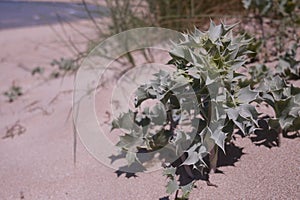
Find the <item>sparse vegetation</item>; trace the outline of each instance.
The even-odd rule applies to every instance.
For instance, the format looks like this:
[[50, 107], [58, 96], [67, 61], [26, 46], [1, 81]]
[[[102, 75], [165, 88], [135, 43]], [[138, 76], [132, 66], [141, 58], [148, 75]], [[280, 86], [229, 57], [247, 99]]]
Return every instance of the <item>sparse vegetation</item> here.
[[68, 73], [70, 74], [74, 73], [78, 69], [79, 65], [76, 61], [77, 60], [72, 59], [60, 58], [60, 60], [58, 60], [54, 59], [51, 63], [51, 66], [55, 67], [55, 70], [51, 73], [50, 77], [54, 78], [58, 78], [60, 76], [64, 76], [68, 74]]
[[8, 98], [8, 102], [10, 102], [10, 103], [16, 100], [19, 96], [23, 95], [22, 89], [21, 87], [14, 84], [7, 90], [2, 94]]
[[[212, 21], [209, 29], [206, 33], [196, 29], [193, 33], [184, 35], [185, 40], [175, 46], [170, 52], [172, 59], [168, 62], [175, 67], [177, 71], [172, 74], [162, 71], [154, 75], [154, 79], [146, 85], [141, 85], [135, 92], [135, 109], [123, 114], [112, 122], [113, 128], [121, 129], [124, 133], [117, 145], [122, 149], [129, 166], [134, 163], [143, 167], [143, 163], [140, 159], [142, 151], [152, 152], [162, 148], [168, 147], [168, 155], [173, 155], [172, 159], [161, 154], [161, 159], [165, 166], [164, 175], [168, 177], [167, 193], [176, 193], [175, 199], [178, 199], [178, 190], [181, 190], [182, 198], [188, 198], [195, 182], [197, 174], [205, 175], [205, 169], [216, 170], [217, 155], [218, 149], [225, 151], [225, 144], [231, 142], [233, 135], [237, 132], [241, 132], [245, 137], [253, 133], [260, 135], [276, 132], [275, 144], [279, 145], [279, 133], [283, 132], [298, 131], [300, 127], [300, 88], [288, 83], [289, 77], [299, 69], [297, 62], [292, 59], [291, 64], [284, 64], [285, 68], [279, 67], [277, 71], [273, 71], [261, 64], [256, 67], [246, 68], [245, 64], [247, 60], [246, 54], [250, 52], [248, 48], [251, 43], [251, 39], [247, 39], [243, 36], [233, 36], [231, 29], [235, 27], [222, 24], [216, 26]], [[267, 105], [274, 110], [275, 116], [266, 115], [256, 108]], [[150, 99], [158, 101], [155, 105], [141, 107], [141, 105]], [[268, 128], [261, 127], [262, 122], [266, 123]], [[294, 53], [288, 53], [285, 58], [289, 58]], [[182, 181], [184, 176], [190, 181]], [[203, 161], [208, 158], [207, 162]]]
[[45, 69], [39, 66], [35, 67], [31, 72], [32, 76], [36, 75], [37, 74], [41, 74], [39, 75], [43, 74]]
[[[107, 37], [132, 28], [147, 26], [160, 26], [190, 32], [184, 35], [185, 41], [175, 45], [170, 53], [171, 59], [169, 63], [177, 70], [173, 74], [163, 71], [156, 73], [153, 80], [137, 89], [135, 95], [135, 109], [123, 114], [113, 121], [112, 125], [113, 129], [121, 129], [124, 133], [117, 146], [122, 149], [129, 166], [135, 164], [143, 166], [139, 152], [153, 152], [168, 146], [170, 152], [176, 160], [164, 157], [164, 174], [168, 179], [166, 190], [168, 194], [176, 193], [175, 199], [188, 199], [190, 193], [198, 176], [206, 176], [209, 185], [208, 172], [216, 169], [217, 156], [219, 150], [225, 151], [225, 146], [230, 144], [234, 135], [241, 132], [243, 136], [250, 136], [253, 141], [263, 140], [271, 134], [275, 135], [268, 143], [269, 147], [280, 145], [279, 133], [286, 137], [288, 132], [300, 131], [300, 88], [293, 85], [293, 81], [299, 80], [300, 62], [297, 58], [300, 40], [298, 33], [300, 21], [299, 12], [299, 2], [295, 0], [266, 0], [262, 1], [250, 0], [213, 1], [158, 1], [147, 0], [141, 1], [126, 0], [122, 1], [106, 1], [110, 20], [104, 26], [87, 10], [99, 36], [94, 40], [89, 40], [86, 53], [78, 52], [78, 58], [71, 63], [78, 63], [100, 41]], [[237, 25], [239, 29], [232, 31], [233, 27], [223, 24], [217, 25], [211, 21], [208, 32], [202, 32], [198, 29], [193, 27], [205, 26], [208, 18], [221, 18], [225, 14], [227, 19], [234, 18], [234, 21], [242, 21]], [[135, 60], [130, 51], [125, 57], [127, 61], [123, 66], [128, 67], [135, 67]], [[267, 115], [259, 110], [265, 106], [274, 111], [274, 116]], [[55, 62], [60, 70], [68, 71], [72, 68], [75, 72], [78, 67], [62, 67], [61, 62]], [[155, 104], [148, 107], [141, 107], [147, 100], [156, 100]], [[224, 8], [234, 8], [237, 12], [230, 12]], [[148, 60], [147, 52], [143, 50], [142, 55]], [[59, 76], [59, 72], [55, 72], [55, 76]], [[189, 179], [185, 184], [181, 181]], [[181, 198], [178, 197], [181, 190]]]

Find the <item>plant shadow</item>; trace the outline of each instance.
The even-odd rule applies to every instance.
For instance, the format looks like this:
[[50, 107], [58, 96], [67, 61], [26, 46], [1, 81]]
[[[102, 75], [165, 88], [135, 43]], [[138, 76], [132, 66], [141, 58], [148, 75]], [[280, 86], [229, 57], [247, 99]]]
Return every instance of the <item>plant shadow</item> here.
[[[174, 162], [174, 166], [179, 166], [176, 173], [179, 175], [179, 181], [180, 185], [184, 185], [188, 184], [194, 180], [198, 180], [209, 181], [209, 169], [205, 169], [201, 172], [192, 168], [191, 166], [180, 166], [182, 161], [181, 162], [179, 158], [178, 160]], [[237, 146], [233, 143], [229, 143], [225, 145], [226, 156], [223, 151], [219, 150], [218, 152], [218, 156], [217, 167], [231, 166], [235, 166], [235, 163], [238, 162], [243, 154], [243, 148]], [[145, 171], [145, 168], [140, 164], [136, 162], [129, 166], [123, 166], [121, 167], [117, 170], [115, 172], [117, 175], [119, 177], [124, 174], [126, 178], [133, 178], [137, 177], [136, 173]], [[111, 156], [110, 158], [113, 162], [116, 160], [124, 158], [126, 155], [124, 151], [120, 154], [115, 156], [115, 155]], [[190, 177], [187, 173], [187, 169], [188, 167], [192, 171], [195, 176], [194, 177]], [[209, 158], [207, 155], [204, 159], [204, 160], [208, 165], [209, 167]], [[215, 173], [224, 173], [219, 169], [217, 169]], [[153, 157], [150, 157], [144, 160], [149, 160]], [[135, 173], [132, 172], [134, 171]]]
[[[250, 140], [257, 146], [264, 146], [268, 148], [277, 147], [279, 147], [281, 142], [280, 135], [281, 133], [282, 132], [282, 136], [283, 138], [294, 139], [300, 137], [299, 132], [291, 131], [280, 131], [278, 130], [282, 130], [278, 127], [277, 129], [271, 128], [268, 124], [268, 120], [272, 119], [271, 118], [270, 116], [266, 115], [259, 119], [258, 122], [259, 127], [249, 136]], [[239, 133], [242, 137], [246, 137], [241, 134], [241, 132], [240, 131]]]
[[[225, 145], [226, 156], [223, 151], [219, 149], [218, 154], [217, 168], [215, 172], [216, 173], [220, 173], [224, 174], [222, 170], [218, 169], [220, 167], [231, 166], [235, 166], [235, 163], [239, 161], [242, 155], [246, 154], [244, 153], [243, 152], [243, 148], [237, 146], [233, 143], [229, 143]], [[206, 168], [205, 167], [201, 173], [199, 170], [194, 169], [193, 170], [191, 166], [179, 166], [180, 164], [178, 166], [177, 175], [179, 175], [179, 179], [178, 180], [181, 186], [182, 185], [186, 185], [190, 183], [195, 180], [199, 180], [206, 181], [208, 186], [213, 186], [217, 187], [217, 186], [209, 182], [209, 173], [210, 169]], [[209, 155], [204, 158], [205, 163], [209, 166], [210, 166], [209, 159]], [[188, 167], [193, 173], [194, 177], [189, 176], [187, 170]]]
[[[143, 166], [136, 162], [135, 162], [129, 166], [125, 165], [125, 166], [118, 167], [120, 168], [113, 173], [116, 173], [117, 177], [119, 177], [124, 174], [126, 178], [134, 178], [139, 177], [135, 174], [138, 172], [142, 172], [146, 169]], [[126, 154], [123, 150], [120, 154], [116, 155], [111, 155], [109, 158], [111, 159], [111, 163], [112, 163], [120, 159], [124, 159], [126, 156]]]
[[274, 129], [270, 128], [267, 121], [269, 118], [269, 116], [265, 116], [264, 118], [258, 120], [258, 122], [259, 128], [255, 130], [253, 134], [250, 135], [250, 139], [255, 145], [260, 146], [264, 146], [270, 148], [277, 146], [281, 145], [280, 144], [279, 132]]
[[169, 200], [171, 199], [167, 196], [166, 197], [162, 197], [158, 199], [160, 200]]
[[[218, 156], [217, 167], [231, 166], [235, 166], [235, 163], [239, 161], [240, 159], [245, 153], [243, 153], [243, 148], [235, 145], [234, 143], [230, 143], [225, 145], [225, 150], [226, 154], [221, 150], [218, 151]], [[223, 172], [217, 169], [217, 172], [215, 173], [223, 173]]]

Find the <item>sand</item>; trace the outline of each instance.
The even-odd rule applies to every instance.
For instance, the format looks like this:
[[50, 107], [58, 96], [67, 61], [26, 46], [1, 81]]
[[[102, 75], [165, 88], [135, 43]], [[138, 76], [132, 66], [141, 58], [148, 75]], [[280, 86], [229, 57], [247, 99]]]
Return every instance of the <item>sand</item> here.
[[[52, 199], [59, 200], [65, 199], [72, 200], [141, 199], [148, 200], [161, 198], [166, 196], [165, 189], [166, 180], [161, 175], [161, 171], [138, 175], [129, 179], [122, 175], [118, 177], [114, 170], [103, 165], [91, 156], [82, 144], [78, 141], [77, 152], [77, 163], [73, 164], [73, 139], [72, 122], [69, 115], [72, 104], [73, 75], [57, 79], [46, 80], [47, 75], [53, 70], [49, 64], [53, 58], [67, 57], [72, 56], [69, 49], [59, 39], [50, 27], [46, 25], [26, 27], [0, 30], [0, 70], [0, 93], [6, 91], [13, 83], [22, 86], [25, 94], [10, 104], [2, 94], [0, 100], [0, 199], [7, 200], [23, 199], [40, 200]], [[211, 183], [217, 184], [218, 188], [207, 186], [205, 182], [199, 181], [191, 194], [191, 199], [300, 199], [300, 147], [299, 138], [293, 139], [282, 139], [282, 146], [269, 149], [264, 146], [257, 146], [248, 139], [238, 137], [234, 144], [242, 149], [243, 154], [234, 166], [223, 166], [218, 169], [224, 172], [210, 175]], [[25, 128], [25, 132], [12, 138], [4, 138], [8, 129], [18, 121]], [[107, 88], [102, 91], [103, 96], [99, 96], [97, 100], [103, 107], [98, 110], [100, 116], [104, 116], [104, 112], [109, 99], [103, 97], [111, 91]], [[37, 66], [45, 67], [46, 75], [32, 77], [30, 70]], [[71, 29], [67, 29], [74, 39], [83, 40]], [[81, 30], [93, 35], [92, 31], [83, 25]], [[59, 25], [53, 25], [58, 32], [63, 33]], [[85, 22], [74, 22], [78, 26]]]

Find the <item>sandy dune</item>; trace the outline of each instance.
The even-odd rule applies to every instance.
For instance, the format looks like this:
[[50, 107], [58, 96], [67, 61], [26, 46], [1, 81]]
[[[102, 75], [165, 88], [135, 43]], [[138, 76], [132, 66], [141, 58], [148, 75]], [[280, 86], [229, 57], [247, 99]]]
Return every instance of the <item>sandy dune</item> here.
[[[157, 199], [166, 196], [164, 185], [166, 184], [165, 178], [161, 176], [161, 171], [145, 174], [137, 174], [139, 177], [127, 179], [122, 175], [118, 178], [115, 172], [95, 160], [85, 149], [82, 144], [78, 142], [76, 166], [73, 162], [73, 136], [71, 119], [69, 115], [72, 103], [73, 76], [68, 76], [63, 79], [53, 79], [45, 81], [44, 77], [36, 76], [32, 77], [29, 70], [37, 66], [42, 66], [46, 68], [46, 74], [53, 70], [49, 64], [53, 58], [68, 57], [72, 55], [64, 43], [60, 41], [50, 27], [46, 26], [28, 27], [0, 30], [0, 37], [0, 93], [6, 91], [12, 83], [22, 86], [25, 94], [12, 103], [8, 103], [5, 97], [1, 94], [0, 101], [0, 199], [6, 200], [25, 199], [40, 200], [53, 199], [58, 200], [66, 199], [71, 200], [142, 199], [146, 200]], [[258, 147], [248, 139], [237, 138], [236, 145], [242, 149], [243, 154], [234, 166], [224, 166], [219, 168], [224, 174], [211, 174], [211, 180], [218, 188], [208, 186], [203, 182], [199, 181], [195, 190], [191, 193], [191, 199], [300, 199], [300, 147], [299, 138], [293, 139], [282, 139], [282, 147], [269, 149], [263, 146]], [[17, 122], [27, 130], [20, 135], [16, 135], [12, 138], [4, 138], [8, 129]], [[99, 117], [104, 116], [105, 106], [109, 104], [109, 98], [102, 96], [96, 97], [103, 107], [98, 109]], [[68, 33], [74, 38], [81, 39], [70, 29]], [[92, 33], [85, 25], [81, 30]], [[110, 89], [102, 90], [102, 94], [109, 94]], [[59, 25], [54, 25], [54, 28], [61, 32]], [[236, 149], [231, 155], [242, 152]], [[73, 22], [80, 26], [81, 22]]]

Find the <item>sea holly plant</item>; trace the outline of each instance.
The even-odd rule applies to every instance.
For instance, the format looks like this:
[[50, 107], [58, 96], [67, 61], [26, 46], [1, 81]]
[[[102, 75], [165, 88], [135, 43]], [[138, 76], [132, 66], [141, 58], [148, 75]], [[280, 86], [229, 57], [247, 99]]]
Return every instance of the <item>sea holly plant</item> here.
[[[191, 33], [183, 34], [183, 40], [174, 46], [170, 52], [171, 60], [167, 63], [175, 68], [174, 72], [160, 71], [155, 74], [153, 79], [146, 84], [139, 86], [135, 92], [134, 109], [122, 114], [112, 122], [112, 129], [120, 129], [124, 133], [117, 144], [127, 161], [129, 166], [138, 165], [146, 167], [142, 164], [155, 156], [144, 158], [142, 153], [157, 153], [164, 169], [163, 175], [169, 179], [166, 188], [168, 194], [176, 193], [174, 199], [178, 199], [179, 191], [181, 191], [181, 199], [187, 199], [198, 177], [206, 177], [209, 170], [216, 171], [218, 150], [225, 151], [226, 143], [230, 143], [234, 133], [239, 132], [246, 136], [262, 128], [259, 121], [264, 114], [257, 111], [257, 106], [264, 103], [270, 105], [275, 111], [276, 115], [267, 119], [269, 129], [284, 130], [289, 131], [292, 127], [299, 129], [299, 97], [300, 89], [286, 83], [279, 75], [274, 79], [268, 76], [267, 69], [263, 73], [244, 67], [247, 60], [247, 54], [251, 53], [248, 49], [251, 39], [245, 39], [244, 35], [234, 36], [232, 30], [236, 25], [216, 24], [212, 21], [208, 31], [204, 32], [196, 29]], [[260, 76], [254, 79], [258, 72]]]
[[259, 12], [260, 15], [266, 15], [271, 9], [273, 5], [273, 0], [242, 0], [243, 6], [247, 9], [251, 9], [249, 8], [256, 9], [258, 13]]
[[291, 15], [292, 13], [295, 9], [297, 5], [297, 0], [242, 0], [242, 1], [244, 8], [249, 9], [254, 9], [262, 16], [269, 14], [269, 13], [272, 9], [276, 12], [282, 15]]
[[[243, 5], [246, 10], [249, 10], [252, 14], [246, 16], [254, 17], [254, 19], [257, 19], [260, 26], [260, 32], [255, 31], [255, 36], [260, 36], [260, 40], [262, 44], [263, 49], [258, 53], [261, 55], [265, 54], [264, 58], [266, 62], [270, 57], [275, 55], [279, 55], [284, 52], [286, 45], [284, 44], [290, 44], [291, 40], [299, 44], [298, 38], [298, 34], [297, 29], [300, 23], [299, 6], [299, 0], [242, 0]], [[271, 32], [266, 29], [271, 23], [271, 29], [278, 30], [277, 32], [271, 31]], [[276, 48], [274, 49], [270, 48], [269, 44], [270, 45]], [[265, 20], [267, 20], [269, 24], [265, 24]], [[274, 37], [274, 40], [270, 39]]]
[[[285, 54], [279, 57], [279, 59], [278, 63], [276, 67], [276, 73], [287, 79], [292, 80], [296, 80], [300, 79], [300, 60], [297, 59], [297, 51], [300, 47], [299, 43], [294, 43], [285, 53]], [[299, 41], [296, 42], [299, 42], [300, 40]]]

